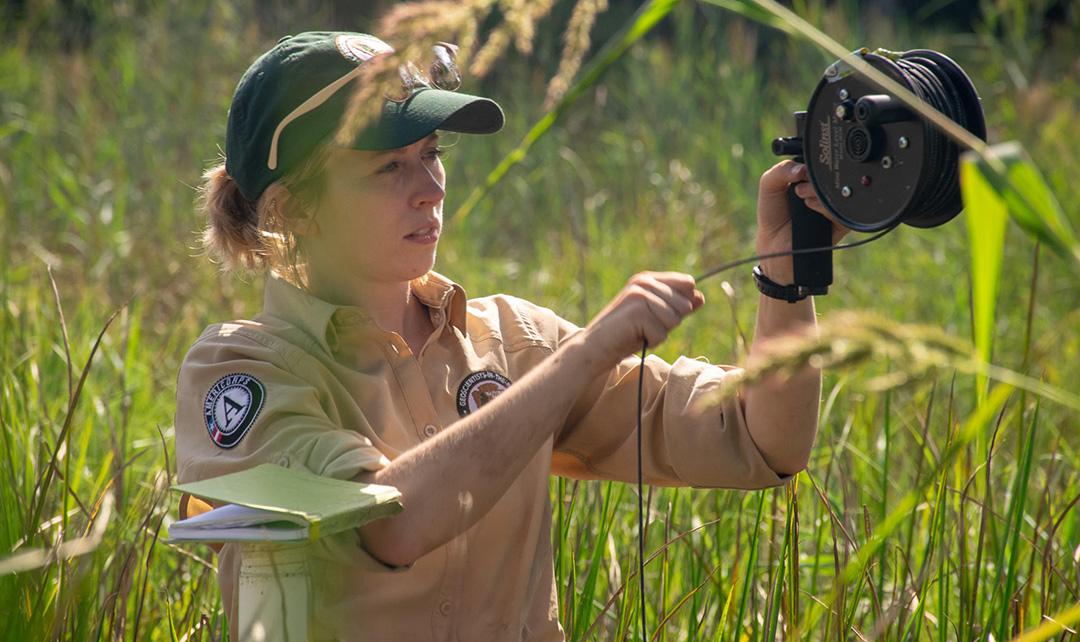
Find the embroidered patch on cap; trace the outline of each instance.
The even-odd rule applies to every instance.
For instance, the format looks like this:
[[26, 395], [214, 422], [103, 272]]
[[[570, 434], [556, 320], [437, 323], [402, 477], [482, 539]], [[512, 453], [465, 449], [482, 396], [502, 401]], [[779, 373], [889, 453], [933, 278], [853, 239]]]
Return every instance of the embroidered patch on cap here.
[[363, 34], [356, 35], [340, 35], [335, 38], [335, 45], [343, 57], [358, 65], [365, 62], [378, 54], [389, 53], [394, 51], [388, 44], [377, 38]]
[[250, 428], [262, 408], [265, 397], [265, 389], [259, 380], [247, 374], [237, 373], [220, 378], [210, 389], [204, 402], [204, 418], [211, 439], [222, 448], [231, 448], [239, 442]]
[[471, 374], [462, 381], [457, 394], [457, 409], [460, 416], [464, 417], [492, 400], [504, 391], [511, 385], [511, 381], [500, 373], [492, 371], [479, 371]]

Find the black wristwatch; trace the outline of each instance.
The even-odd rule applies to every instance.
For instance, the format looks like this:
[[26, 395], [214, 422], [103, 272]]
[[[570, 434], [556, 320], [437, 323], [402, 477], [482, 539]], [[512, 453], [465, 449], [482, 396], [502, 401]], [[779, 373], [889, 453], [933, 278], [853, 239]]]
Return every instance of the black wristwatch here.
[[768, 297], [793, 303], [800, 301], [812, 295], [825, 293], [817, 288], [792, 284], [784, 285], [777, 284], [766, 276], [761, 269], [760, 265], [753, 267], [753, 276], [757, 287], [760, 292]]

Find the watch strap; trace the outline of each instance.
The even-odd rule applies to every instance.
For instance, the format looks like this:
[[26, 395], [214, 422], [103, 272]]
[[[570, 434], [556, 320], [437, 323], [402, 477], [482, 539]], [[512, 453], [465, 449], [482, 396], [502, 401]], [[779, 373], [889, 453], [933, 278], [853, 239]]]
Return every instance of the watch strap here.
[[818, 287], [804, 286], [795, 284], [783, 285], [778, 284], [767, 277], [761, 269], [760, 265], [753, 267], [753, 275], [756, 286], [761, 293], [768, 297], [793, 303], [800, 301], [812, 295], [825, 294], [828, 287]]

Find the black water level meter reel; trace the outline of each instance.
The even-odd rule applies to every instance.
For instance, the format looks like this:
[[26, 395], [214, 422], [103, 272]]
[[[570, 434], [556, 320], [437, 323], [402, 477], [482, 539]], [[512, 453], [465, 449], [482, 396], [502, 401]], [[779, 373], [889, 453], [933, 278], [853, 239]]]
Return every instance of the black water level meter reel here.
[[[774, 139], [773, 152], [778, 155], [791, 155], [807, 165], [809, 177], [824, 205], [841, 224], [861, 232], [885, 231], [900, 223], [926, 228], [944, 224], [962, 211], [959, 183], [959, 146], [924, 119], [843, 61], [830, 64], [811, 97], [806, 111], [795, 112], [796, 137]], [[973, 84], [961, 67], [943, 54], [925, 49], [903, 52], [871, 51], [864, 49], [855, 54], [985, 142], [986, 128], [980, 100]], [[818, 214], [809, 210], [791, 189], [793, 251], [799, 252], [793, 257], [795, 284], [804, 295], [825, 294], [832, 281], [832, 252], [807, 250], [832, 246], [831, 224]]]

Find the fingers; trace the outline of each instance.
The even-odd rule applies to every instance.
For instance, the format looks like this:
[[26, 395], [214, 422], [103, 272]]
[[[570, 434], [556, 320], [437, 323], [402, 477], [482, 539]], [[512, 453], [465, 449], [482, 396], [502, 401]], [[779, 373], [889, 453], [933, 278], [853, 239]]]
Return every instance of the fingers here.
[[794, 190], [797, 196], [801, 198], [808, 208], [823, 215], [831, 221], [835, 220], [831, 214], [820, 199], [812, 183], [806, 181], [794, 184]]
[[654, 295], [648, 294], [645, 298], [647, 308], [651, 314], [651, 319], [647, 319], [641, 329], [647, 346], [652, 348], [663, 342], [667, 336], [678, 324], [681, 317], [677, 315]]
[[795, 192], [806, 204], [811, 210], [823, 214], [832, 220], [831, 215], [818, 196], [810, 180], [807, 165], [787, 159], [776, 164], [762, 174], [759, 187], [761, 197], [774, 197], [786, 191], [794, 184]]
[[800, 182], [795, 185], [795, 191], [798, 196], [804, 200], [811, 199], [817, 199], [817, 195], [813, 185], [809, 182]]
[[761, 196], [784, 193], [791, 183], [807, 179], [805, 165], [786, 158], [762, 173], [759, 183], [759, 191]]
[[695, 286], [694, 279], [689, 275], [673, 272], [647, 272], [638, 274], [631, 278], [627, 288], [627, 296], [642, 300], [648, 313], [642, 320], [641, 330], [648, 345], [653, 347], [661, 343], [674, 328], [686, 317], [704, 304], [704, 296]]
[[833, 243], [839, 242], [850, 230], [839, 222], [833, 214], [821, 200], [817, 193], [813, 183], [809, 181], [806, 166], [801, 164], [797, 164], [796, 174], [804, 179], [800, 182], [795, 183], [794, 188], [795, 194], [802, 199], [807, 207], [828, 219], [833, 225]]
[[817, 195], [812, 184], [809, 180], [808, 168], [805, 164], [786, 159], [778, 163], [763, 173], [760, 180], [760, 190], [763, 195], [786, 192], [789, 187], [795, 183], [795, 193], [806, 202], [809, 207], [824, 214], [827, 212]]
[[681, 302], [668, 300], [645, 288], [639, 288], [640, 297], [653, 317], [660, 322], [663, 328], [668, 331], [675, 328], [686, 313], [681, 308], [688, 305], [683, 298]]
[[694, 278], [687, 274], [676, 272], [642, 272], [631, 278], [630, 283], [649, 289], [684, 316], [701, 307], [704, 303], [704, 296], [696, 287]]

